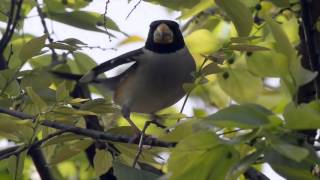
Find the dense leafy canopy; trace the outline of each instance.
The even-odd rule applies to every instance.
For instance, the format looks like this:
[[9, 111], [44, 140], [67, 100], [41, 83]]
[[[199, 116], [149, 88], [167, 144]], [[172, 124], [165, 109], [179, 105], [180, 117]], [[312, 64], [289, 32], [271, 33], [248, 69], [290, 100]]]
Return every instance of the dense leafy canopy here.
[[[320, 105], [318, 101], [298, 105], [295, 99], [299, 86], [313, 80], [317, 74], [301, 67], [301, 57], [295, 48], [300, 42], [298, 33], [300, 4], [298, 0], [176, 0], [143, 0], [180, 12], [186, 43], [194, 57], [199, 68], [195, 84], [185, 84], [185, 90], [191, 93], [190, 98], [203, 101], [207, 108], [194, 110], [193, 116], [189, 117], [172, 108], [161, 111], [158, 115], [166, 130], [153, 124], [145, 131], [158, 140], [175, 144], [167, 148], [155, 146], [143, 146], [142, 153], [136, 166], [132, 167], [139, 145], [113, 140], [100, 140], [84, 134], [76, 134], [71, 131], [49, 138], [40, 145], [54, 177], [69, 179], [93, 179], [106, 173], [112, 166], [114, 175], [119, 179], [147, 179], [168, 178], [173, 180], [186, 179], [238, 179], [250, 168], [260, 169], [262, 163], [269, 163], [276, 172], [288, 179], [317, 179], [309, 170], [320, 162], [312, 145], [302, 141], [303, 137], [297, 134], [295, 130], [315, 129], [320, 128]], [[87, 44], [75, 38], [52, 40], [49, 34], [24, 34], [23, 29], [24, 20], [32, 9], [40, 8], [39, 15], [49, 21], [55, 21], [95, 33], [104, 33], [113, 37], [118, 33], [125, 34], [113, 20], [103, 14], [81, 10], [92, 2], [85, 0], [62, 1], [58, 0], [44, 0], [42, 8], [33, 0], [23, 0], [19, 24], [3, 54], [7, 61], [9, 67], [0, 71], [0, 107], [22, 112], [33, 117], [20, 119], [5, 113], [0, 113], [0, 138], [9, 140], [19, 146], [20, 151], [0, 161], [0, 179], [28, 179], [33, 165], [31, 158], [27, 156], [27, 150], [36, 142], [44, 139], [59, 131], [44, 124], [48, 120], [85, 129], [85, 116], [97, 116], [105, 132], [115, 136], [132, 136], [132, 130], [121, 117], [118, 107], [112, 104], [110, 92], [98, 86], [90, 86], [91, 93], [98, 94], [105, 98], [92, 100], [82, 97], [70, 96], [75, 87], [76, 82], [58, 78], [49, 72], [54, 71], [78, 74], [84, 74], [96, 65], [95, 61], [81, 51]], [[9, 16], [11, 4], [10, 0], [2, 0], [0, 4], [0, 22], [4, 23], [13, 18]], [[129, 36], [120, 42], [118, 46], [144, 41], [140, 36]], [[91, 144], [96, 147], [91, 167], [84, 153]], [[135, 114], [132, 118], [141, 129], [148, 116]], [[269, 78], [277, 78], [281, 84], [270, 85]], [[32, 70], [21, 70], [26, 63], [31, 64]], [[213, 108], [217, 112], [209, 114], [207, 110]], [[5, 37], [5, 29], [0, 28], [1, 34]], [[0, 156], [5, 155], [4, 151], [0, 151]], [[106, 4], [101, 1], [101, 7]]]

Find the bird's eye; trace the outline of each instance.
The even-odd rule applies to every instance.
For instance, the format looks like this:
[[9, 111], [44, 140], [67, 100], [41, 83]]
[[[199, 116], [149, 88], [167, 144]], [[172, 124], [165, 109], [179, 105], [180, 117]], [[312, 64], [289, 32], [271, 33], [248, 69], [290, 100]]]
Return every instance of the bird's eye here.
[[174, 38], [174, 36], [172, 30], [164, 23], [160, 23], [162, 24], [158, 25], [154, 32], [153, 37], [155, 43], [165, 44], [169, 44], [173, 42]]

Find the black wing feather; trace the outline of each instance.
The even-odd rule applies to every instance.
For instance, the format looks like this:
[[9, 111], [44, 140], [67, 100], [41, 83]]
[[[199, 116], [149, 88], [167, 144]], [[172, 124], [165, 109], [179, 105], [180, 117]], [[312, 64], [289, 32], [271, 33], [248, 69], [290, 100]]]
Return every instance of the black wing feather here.
[[142, 49], [138, 49], [124, 54], [112, 59], [105, 62], [95, 67], [91, 70], [94, 74], [94, 76], [96, 76], [107, 71], [112, 69], [120, 65], [135, 61], [137, 60], [134, 58], [142, 54], [143, 53]]

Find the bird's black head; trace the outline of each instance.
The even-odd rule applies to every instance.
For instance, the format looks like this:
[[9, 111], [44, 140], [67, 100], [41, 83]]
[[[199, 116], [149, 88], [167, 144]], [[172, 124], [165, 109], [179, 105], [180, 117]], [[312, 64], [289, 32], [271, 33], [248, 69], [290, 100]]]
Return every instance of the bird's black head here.
[[155, 21], [150, 24], [150, 28], [147, 40], [145, 46], [145, 48], [154, 52], [161, 53], [169, 53], [174, 52], [181, 49], [185, 46], [184, 40], [178, 24], [176, 22], [168, 20], [157, 20], [159, 21]]

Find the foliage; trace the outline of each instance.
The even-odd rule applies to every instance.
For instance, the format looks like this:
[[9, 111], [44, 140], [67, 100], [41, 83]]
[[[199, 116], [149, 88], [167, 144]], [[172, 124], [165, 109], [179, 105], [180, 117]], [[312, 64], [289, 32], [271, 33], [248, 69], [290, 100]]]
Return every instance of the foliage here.
[[[0, 107], [31, 115], [23, 120], [4, 113], [0, 113], [0, 137], [15, 143], [21, 151], [0, 162], [0, 179], [6, 179], [10, 176], [16, 179], [28, 179], [32, 166], [26, 150], [39, 140], [45, 140], [40, 146], [55, 177], [69, 179], [91, 179], [105, 174], [112, 167], [115, 176], [119, 179], [225, 179], [232, 180], [242, 176], [251, 167], [259, 169], [262, 163], [269, 163], [274, 170], [282, 176], [289, 179], [316, 179], [309, 169], [320, 163], [320, 160], [312, 146], [303, 140], [296, 130], [317, 129], [319, 125], [320, 105], [317, 100], [307, 103], [298, 105], [295, 99], [299, 86], [313, 80], [317, 74], [302, 67], [296, 47], [300, 42], [298, 36], [299, 4], [297, 0], [250, 0], [246, 1], [234, 0], [189, 0], [185, 1], [157, 0], [144, 0], [145, 2], [157, 4], [182, 13], [179, 19], [185, 22], [183, 27], [186, 43], [199, 66], [204, 62], [198, 73], [194, 84], [185, 84], [185, 89], [191, 93], [191, 97], [202, 100], [208, 108], [214, 108], [216, 112], [209, 115], [205, 109], [194, 109], [194, 115], [189, 117], [172, 108], [161, 111], [158, 115], [166, 130], [152, 124], [146, 132], [160, 141], [177, 144], [168, 148], [149, 145], [142, 148], [142, 154], [137, 165], [132, 167], [138, 148], [136, 144], [124, 143], [124, 141], [95, 139], [84, 134], [64, 133], [51, 138], [50, 135], [59, 131], [44, 124], [46, 120], [81, 128], [85, 128], [85, 116], [96, 116], [104, 126], [104, 132], [116, 136], [132, 136], [132, 130], [119, 115], [119, 108], [112, 103], [109, 91], [97, 86], [90, 86], [90, 91], [105, 98], [92, 100], [69, 96], [75, 87], [75, 82], [56, 77], [51, 71], [79, 74], [84, 74], [96, 65], [95, 61], [81, 51], [88, 45], [75, 38], [53, 41], [50, 34], [27, 35], [20, 30], [31, 9], [38, 9], [39, 17], [96, 33], [103, 33], [112, 37], [122, 32], [114, 21], [103, 14], [81, 10], [91, 3], [86, 0], [63, 1], [55, 0], [45, 0], [42, 8], [37, 1], [25, 0], [22, 4], [21, 16], [19, 24], [3, 54], [9, 66], [0, 70]], [[11, 4], [9, 0], [4, 0], [0, 5], [0, 23], [7, 23], [11, 17], [5, 14], [10, 11]], [[96, 145], [95, 154], [90, 167], [84, 152], [92, 144]], [[118, 46], [143, 41], [141, 37], [132, 35], [121, 41]], [[145, 115], [134, 114], [133, 119], [141, 129], [147, 119]], [[269, 84], [270, 77], [280, 79], [280, 84], [275, 86]], [[31, 70], [21, 69], [26, 62], [32, 66]], [[5, 30], [0, 29], [3, 36]], [[177, 119], [183, 119], [177, 124]], [[6, 153], [0, 152], [0, 157]]]

